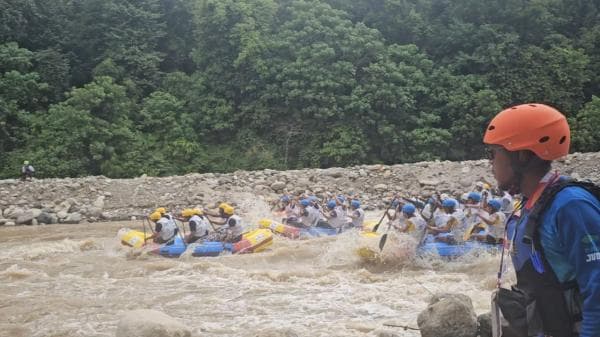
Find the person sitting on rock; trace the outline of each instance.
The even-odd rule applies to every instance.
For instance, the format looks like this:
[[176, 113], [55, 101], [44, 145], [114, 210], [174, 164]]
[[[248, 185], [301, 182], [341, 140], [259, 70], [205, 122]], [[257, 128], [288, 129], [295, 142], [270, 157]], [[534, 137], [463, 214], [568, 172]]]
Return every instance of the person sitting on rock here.
[[33, 177], [35, 170], [33, 166], [28, 162], [30, 161], [24, 161], [23, 165], [21, 169], [21, 179], [22, 181], [31, 180], [33, 179]]
[[445, 213], [436, 218], [436, 226], [428, 226], [427, 229], [429, 233], [433, 234], [436, 241], [451, 243], [458, 243], [462, 238], [461, 232], [465, 230], [460, 226], [464, 216], [462, 212], [457, 209], [458, 203], [454, 198], [447, 198], [442, 201], [442, 207]]
[[351, 218], [351, 223], [352, 227], [362, 229], [364, 221], [365, 213], [363, 209], [361, 208], [361, 204], [359, 200], [355, 199], [353, 199], [350, 204], [351, 206], [351, 211], [348, 215], [349, 218]]
[[155, 223], [155, 229], [153, 234], [145, 239], [148, 240], [152, 239], [154, 243], [162, 244], [172, 242], [172, 241], [178, 233], [178, 229], [174, 221], [165, 217], [163, 217], [160, 213], [155, 211], [148, 216], [150, 220]]
[[490, 243], [499, 243], [503, 240], [505, 226], [506, 216], [501, 210], [502, 202], [496, 199], [493, 199], [488, 201], [484, 210], [487, 214], [487, 215], [482, 211], [480, 211], [479, 217], [484, 224], [486, 225], [484, 229], [470, 236], [477, 241], [484, 241]]
[[190, 229], [190, 233], [186, 239], [186, 243], [193, 243], [199, 240], [207, 238], [210, 228], [210, 224], [206, 218], [204, 217], [203, 212], [199, 209], [196, 208], [192, 209], [184, 209], [181, 214], [185, 221], [187, 221]]
[[242, 239], [244, 230], [242, 220], [238, 215], [234, 214], [235, 210], [232, 206], [226, 203], [220, 203], [218, 210], [219, 210], [218, 214], [212, 212], [204, 211], [204, 214], [219, 218], [215, 219], [207, 218], [212, 224], [221, 226], [221, 228], [210, 237], [210, 240], [232, 243], [238, 242]]

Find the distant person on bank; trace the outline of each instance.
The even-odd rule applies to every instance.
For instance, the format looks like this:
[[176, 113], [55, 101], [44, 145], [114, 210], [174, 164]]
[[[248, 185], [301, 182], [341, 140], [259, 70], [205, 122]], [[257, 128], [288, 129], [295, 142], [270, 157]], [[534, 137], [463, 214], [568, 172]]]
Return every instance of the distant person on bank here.
[[32, 180], [35, 170], [33, 166], [28, 162], [30, 161], [24, 161], [23, 165], [21, 169], [21, 179], [22, 181], [26, 181], [27, 179]]

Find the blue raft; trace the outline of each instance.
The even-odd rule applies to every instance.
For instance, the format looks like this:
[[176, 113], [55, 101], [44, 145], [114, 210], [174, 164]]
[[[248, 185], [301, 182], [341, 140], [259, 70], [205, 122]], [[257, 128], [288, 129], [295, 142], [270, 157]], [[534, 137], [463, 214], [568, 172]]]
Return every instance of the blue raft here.
[[[227, 251], [232, 251], [233, 247], [232, 243], [226, 243], [214, 241], [206, 241], [195, 245], [192, 255], [200, 257], [207, 256], [219, 256], [222, 252]], [[160, 246], [156, 251], [156, 253], [162, 256], [169, 257], [179, 257], [187, 250], [187, 246], [185, 245], [183, 241], [180, 237], [176, 237], [173, 242]]]
[[465, 254], [482, 252], [491, 253], [496, 253], [500, 251], [503, 245], [499, 244], [492, 244], [473, 241], [469, 241], [458, 244], [450, 244], [442, 242], [436, 242], [430, 237], [428, 237], [424, 244], [419, 247], [418, 251], [418, 255], [437, 255], [441, 257], [446, 257], [451, 258], [463, 256]]

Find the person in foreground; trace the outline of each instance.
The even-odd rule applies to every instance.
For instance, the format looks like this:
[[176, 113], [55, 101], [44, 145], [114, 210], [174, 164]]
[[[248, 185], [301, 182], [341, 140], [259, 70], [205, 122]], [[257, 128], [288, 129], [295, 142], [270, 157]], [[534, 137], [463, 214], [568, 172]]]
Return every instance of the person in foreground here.
[[[551, 162], [568, 154], [570, 142], [570, 130], [566, 118], [557, 110], [544, 104], [523, 104], [501, 111], [490, 123], [482, 140], [488, 145], [493, 174], [500, 189], [522, 194], [524, 206], [518, 216], [512, 215], [507, 223], [506, 238], [517, 278], [517, 285], [511, 290], [499, 288], [494, 300], [509, 324], [502, 327], [502, 336], [518, 336], [587, 337], [600, 336], [600, 203], [597, 198], [598, 189], [592, 184], [571, 183], [571, 179], [551, 170]], [[519, 308], [507, 304], [511, 299], [522, 295], [527, 305]], [[503, 267], [498, 274], [500, 286]], [[522, 317], [514, 317], [520, 310]]]

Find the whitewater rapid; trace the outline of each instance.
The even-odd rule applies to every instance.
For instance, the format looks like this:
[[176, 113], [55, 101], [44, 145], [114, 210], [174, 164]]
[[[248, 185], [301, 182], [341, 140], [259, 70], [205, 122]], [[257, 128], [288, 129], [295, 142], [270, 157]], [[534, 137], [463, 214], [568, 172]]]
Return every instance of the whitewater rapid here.
[[[415, 327], [418, 314], [425, 309], [432, 292], [461, 292], [471, 297], [477, 314], [488, 311], [490, 294], [495, 286], [499, 255], [467, 256], [452, 262], [433, 258], [414, 258], [410, 240], [403, 237], [391, 237], [379, 259], [367, 260], [355, 253], [358, 248], [366, 245], [377, 246], [352, 231], [333, 237], [293, 241], [277, 236], [271, 248], [263, 253], [202, 258], [184, 256], [178, 259], [169, 259], [121, 246], [115, 235], [122, 226], [141, 230], [141, 221], [137, 221], [64, 225], [4, 227], [0, 231], [0, 336], [114, 336], [117, 324], [125, 311], [137, 309], [152, 309], [162, 311], [187, 325], [195, 336], [377, 336], [383, 331], [390, 331], [402, 336], [419, 336], [419, 332], [390, 326], [395, 325]], [[268, 210], [245, 217], [250, 225]], [[379, 216], [375, 213], [368, 216], [375, 218]]]

